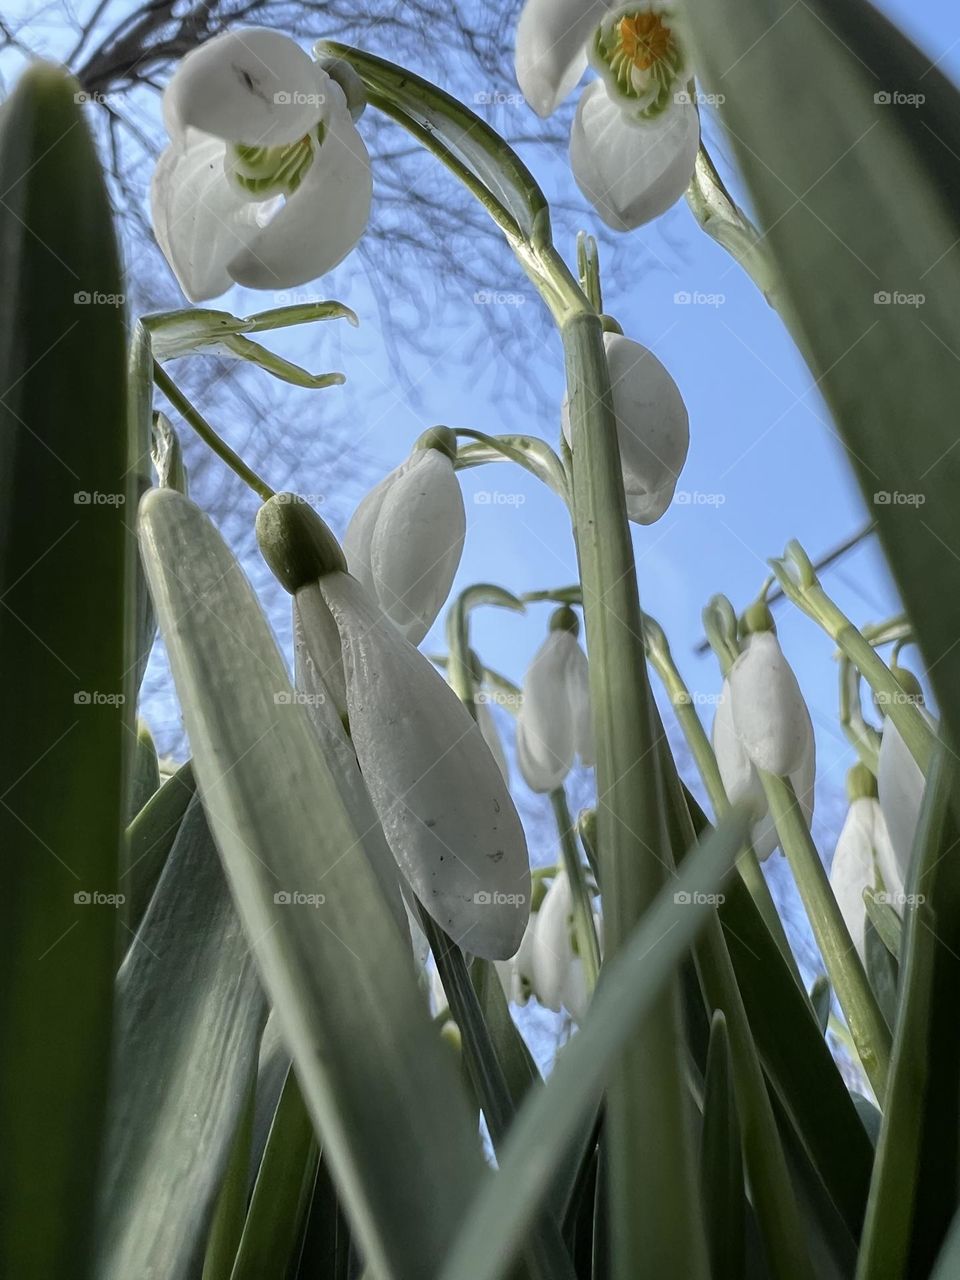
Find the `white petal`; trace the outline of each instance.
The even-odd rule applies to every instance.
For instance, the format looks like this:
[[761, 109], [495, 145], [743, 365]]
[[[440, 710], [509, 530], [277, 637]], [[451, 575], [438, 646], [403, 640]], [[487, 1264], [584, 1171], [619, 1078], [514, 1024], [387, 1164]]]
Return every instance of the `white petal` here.
[[479, 699], [475, 704], [477, 716], [477, 722], [483, 737], [505, 781], [509, 784], [509, 767], [501, 738], [492, 713], [487, 702]]
[[589, 670], [587, 658], [578, 642], [573, 646], [568, 646], [570, 653], [566, 675], [567, 693], [571, 708], [576, 752], [584, 766], [591, 767], [595, 759], [595, 752], [589, 686]]
[[579, 648], [575, 637], [562, 629], [550, 633], [535, 655], [523, 681], [523, 699], [517, 722], [517, 761], [527, 785], [536, 792], [550, 792], [560, 785], [572, 767], [576, 745], [574, 718], [567, 687], [567, 671], [571, 661], [571, 647]]
[[867, 797], [863, 797], [852, 802], [838, 839], [830, 872], [830, 884], [860, 959], [865, 959], [865, 934], [866, 912], [863, 900], [863, 890], [874, 886], [876, 877], [873, 842], [873, 820], [871, 808], [877, 802]]
[[302, 666], [306, 677], [321, 682], [321, 686], [329, 692], [331, 705], [338, 719], [346, 714], [346, 689], [339, 633], [316, 583], [310, 583], [299, 590], [294, 598], [294, 628], [295, 654], [298, 667]]
[[712, 741], [722, 781], [730, 803], [749, 803], [756, 813], [763, 814], [767, 809], [767, 803], [760, 778], [738, 737], [734, 726], [729, 681], [724, 679], [721, 694], [717, 704], [712, 731]]
[[574, 88], [587, 66], [586, 43], [608, 7], [603, 0], [527, 0], [520, 15], [516, 33], [515, 62], [517, 80], [526, 101], [542, 117], [548, 117]]
[[536, 930], [532, 947], [532, 976], [534, 993], [541, 1004], [557, 1013], [563, 1008], [570, 968], [575, 958], [571, 937], [573, 904], [571, 888], [565, 870], [561, 869], [547, 891], [536, 917]]
[[757, 767], [779, 776], [791, 775], [802, 767], [810, 749], [812, 733], [809, 716], [796, 677], [783, 654], [775, 633], [768, 631], [750, 635], [745, 649], [728, 673], [734, 727], [748, 756]]
[[258, 233], [256, 208], [231, 186], [224, 172], [224, 143], [189, 130], [183, 141], [167, 148], [160, 157], [151, 182], [151, 214], [157, 240], [189, 301], [195, 302], [217, 297], [232, 285], [227, 265]]
[[372, 540], [381, 509], [388, 491], [409, 464], [409, 459], [389, 473], [363, 497], [349, 521], [342, 543], [342, 548], [347, 561], [349, 572], [359, 580], [374, 601], [377, 597], [370, 561]]
[[372, 184], [369, 154], [344, 102], [340, 87], [330, 82], [329, 91], [339, 95], [337, 110], [330, 110], [322, 143], [300, 186], [245, 249], [229, 263], [230, 273], [236, 282], [252, 288], [281, 290], [312, 281], [336, 267], [358, 243], [366, 227], [370, 212]]
[[189, 126], [221, 139], [253, 146], [277, 146], [295, 141], [311, 130], [324, 114], [323, 92], [327, 78], [299, 45], [283, 34], [262, 27], [221, 34], [184, 56], [164, 93], [164, 113], [169, 131], [174, 135]]
[[491, 959], [504, 959], [517, 952], [529, 914], [530, 876], [524, 833], [509, 792], [473, 718], [425, 657], [405, 641], [371, 601], [358, 582], [347, 574], [331, 573], [320, 580], [321, 591], [336, 620], [343, 645], [351, 733], [363, 774], [391, 849], [406, 878], [431, 916], [469, 952]]
[[370, 565], [375, 589], [381, 608], [411, 644], [419, 644], [429, 631], [447, 598], [461, 558], [466, 527], [462, 493], [450, 458], [434, 448], [416, 450], [409, 464], [386, 491], [373, 532], [370, 549]]
[[[883, 812], [894, 856], [894, 866], [881, 867], [885, 883], [890, 888], [889, 880], [906, 885], [925, 784], [924, 777], [892, 719], [887, 715], [883, 724], [879, 757], [878, 776], [879, 801]], [[933, 719], [924, 711], [924, 716], [933, 727]]]
[[608, 226], [619, 231], [633, 230], [663, 214], [682, 197], [691, 180], [699, 144], [699, 119], [696, 107], [687, 103], [673, 105], [652, 121], [630, 122], [608, 95], [602, 80], [588, 85], [580, 99], [570, 138], [570, 163], [579, 188]]

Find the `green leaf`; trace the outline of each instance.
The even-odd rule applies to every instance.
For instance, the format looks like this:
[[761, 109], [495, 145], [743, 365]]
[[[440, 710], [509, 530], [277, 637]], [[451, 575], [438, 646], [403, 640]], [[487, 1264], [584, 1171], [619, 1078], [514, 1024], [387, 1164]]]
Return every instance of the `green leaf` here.
[[245, 1106], [266, 1011], [250, 947], [236, 914], [202, 808], [195, 798], [182, 825], [150, 907], [117, 978], [117, 1027], [104, 1165], [99, 1186], [97, 1280], [129, 1280], [133, 1276], [192, 1277], [204, 1254], [205, 1242], [241, 1113]]
[[810, 999], [820, 1027], [822, 1034], [826, 1035], [831, 1010], [832, 998], [832, 988], [828, 977], [824, 974], [820, 974], [816, 979], [810, 991]]
[[453, 1065], [434, 1031], [415, 975], [409, 941], [401, 936], [344, 808], [306, 709], [295, 697], [268, 623], [234, 557], [202, 511], [171, 490], [155, 490], [141, 504], [141, 548], [191, 743], [198, 784], [259, 969], [294, 1060], [300, 1084], [367, 1263], [381, 1276], [400, 1279], [437, 1270], [483, 1170], [477, 1135]]
[[271, 1275], [286, 1277], [297, 1254], [317, 1174], [319, 1151], [309, 1115], [292, 1068], [287, 1073], [257, 1176], [239, 1247], [230, 1280], [260, 1280]]
[[127, 443], [123, 288], [107, 193], [72, 78], [46, 63], [33, 63], [3, 107], [0, 123], [0, 520], [0, 666], [4, 674], [4, 729], [0, 751], [0, 947], [0, 1130], [4, 1154], [0, 1166], [0, 1273], [21, 1280], [80, 1280], [88, 1274], [94, 1185], [106, 1095], [117, 927], [115, 907], [82, 895], [115, 894], [123, 824], [124, 755], [132, 748], [133, 654], [126, 649], [128, 596], [135, 552], [129, 532], [136, 489]]
[[191, 761], [187, 761], [162, 785], [127, 828], [122, 869], [118, 884], [125, 899], [122, 910], [122, 918], [132, 934], [136, 932], [145, 913], [178, 833], [181, 821], [196, 790]]
[[890, 1027], [895, 1028], [898, 1004], [898, 964], [887, 948], [868, 914], [865, 921], [865, 967], [869, 981], [885, 1019]]
[[743, 171], [781, 282], [781, 310], [831, 411], [880, 536], [951, 734], [960, 741], [960, 594], [954, 589], [960, 552], [960, 452], [956, 448], [955, 408], [960, 399], [960, 257], [955, 248], [960, 231], [960, 96], [931, 61], [864, 0], [720, 0], [692, 6], [689, 14], [698, 66], [709, 88], [726, 96], [720, 116]]
[[159, 763], [153, 739], [148, 727], [142, 720], [137, 723], [135, 747], [129, 784], [130, 795], [127, 803], [128, 821], [132, 821], [160, 787]]
[[745, 1238], [745, 1193], [740, 1132], [726, 1023], [723, 1013], [719, 1010], [713, 1013], [705, 1078], [701, 1148], [701, 1192], [712, 1275], [716, 1277], [734, 1277], [744, 1274]]
[[490, 126], [477, 115], [441, 89], [404, 68], [365, 52], [333, 41], [321, 41], [316, 47], [317, 55], [345, 59], [364, 81], [371, 103], [395, 118], [400, 115], [423, 135], [422, 141], [435, 140], [470, 172], [489, 194], [510, 216], [528, 239], [550, 241], [549, 208], [542, 192], [530, 172]]
[[476, 1199], [441, 1275], [441, 1280], [501, 1280], [507, 1273], [566, 1148], [598, 1100], [613, 1066], [636, 1027], [661, 995], [713, 909], [708, 899], [721, 888], [746, 837], [750, 816], [743, 810], [733, 808], [710, 837], [688, 857], [675, 879], [667, 885], [616, 956], [608, 963], [580, 1031], [559, 1055], [549, 1080], [530, 1095], [512, 1126], [497, 1176]]
[[872, 890], [866, 888], [863, 895], [866, 912], [875, 932], [894, 960], [899, 960], [901, 943], [902, 923], [895, 909], [888, 902], [878, 902]]

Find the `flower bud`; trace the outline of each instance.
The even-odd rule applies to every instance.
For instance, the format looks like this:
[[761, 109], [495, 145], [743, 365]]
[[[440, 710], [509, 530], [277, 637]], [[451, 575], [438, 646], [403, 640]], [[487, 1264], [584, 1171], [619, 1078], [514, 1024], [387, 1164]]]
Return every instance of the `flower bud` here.
[[902, 885], [898, 882], [890, 885], [883, 876], [882, 865], [890, 861], [889, 838], [881, 809], [876, 797], [862, 791], [869, 785], [860, 770], [864, 766], [856, 766], [848, 776], [848, 789], [853, 795], [846, 819], [837, 841], [830, 873], [830, 883], [847, 927], [861, 960], [865, 960], [865, 939], [866, 911], [863, 899], [864, 889], [875, 889], [881, 876], [888, 893], [902, 894]]
[[550, 792], [560, 786], [571, 769], [577, 754], [586, 766], [592, 765], [594, 751], [590, 710], [588, 664], [571, 624], [576, 625], [576, 615], [565, 605], [553, 614], [550, 633], [537, 652], [524, 678], [523, 699], [517, 721], [517, 762], [527, 785], [536, 792]]
[[[603, 335], [611, 384], [628, 518], [639, 524], [648, 525], [659, 519], [669, 506], [689, 448], [689, 418], [679, 390], [667, 370], [653, 354], [640, 344], [618, 334], [608, 332]], [[573, 446], [568, 404], [565, 399], [561, 416], [563, 434], [569, 445]]]
[[446, 428], [435, 428], [421, 436], [409, 458], [385, 478], [362, 500], [349, 523], [343, 543], [350, 572], [356, 577], [405, 638], [414, 645], [421, 642], [433, 624], [449, 594], [462, 552], [466, 525], [463, 499], [452, 461], [456, 454], [455, 436]]
[[734, 730], [748, 757], [757, 768], [779, 776], [790, 776], [802, 768], [805, 760], [813, 750], [813, 733], [808, 711], [795, 676], [781, 649], [778, 639], [772, 629], [748, 633], [746, 647], [731, 668], [728, 678]]

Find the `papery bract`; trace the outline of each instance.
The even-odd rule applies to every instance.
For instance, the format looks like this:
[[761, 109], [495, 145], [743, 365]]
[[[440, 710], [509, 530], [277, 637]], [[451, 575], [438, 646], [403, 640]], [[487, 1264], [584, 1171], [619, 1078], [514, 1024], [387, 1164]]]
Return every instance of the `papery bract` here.
[[[653, 353], [639, 343], [615, 333], [604, 333], [604, 339], [616, 418], [628, 518], [636, 523], [647, 525], [659, 520], [670, 504], [689, 448], [689, 419], [680, 391], [670, 374]], [[568, 404], [565, 400], [560, 416], [564, 437], [572, 448], [572, 435]]]
[[270, 29], [254, 28], [218, 36], [185, 56], [164, 93], [164, 118], [172, 142], [159, 159], [151, 187], [152, 217], [157, 240], [191, 302], [217, 297], [235, 282], [259, 289], [283, 289], [315, 279], [338, 264], [356, 244], [365, 229], [371, 202], [370, 158], [354, 124], [342, 89], [292, 40]]
[[428, 632], [448, 596], [462, 555], [466, 524], [462, 493], [452, 463], [451, 450], [432, 446], [416, 447], [409, 458], [369, 492], [357, 507], [342, 542], [350, 570], [410, 644], [419, 644]]

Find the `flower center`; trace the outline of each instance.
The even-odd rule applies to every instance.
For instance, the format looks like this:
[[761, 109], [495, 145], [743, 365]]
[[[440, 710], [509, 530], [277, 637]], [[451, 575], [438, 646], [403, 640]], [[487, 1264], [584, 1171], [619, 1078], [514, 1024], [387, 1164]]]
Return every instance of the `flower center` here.
[[324, 126], [321, 122], [316, 130], [291, 143], [273, 147], [249, 146], [239, 143], [229, 146], [227, 154], [227, 169], [229, 177], [246, 193], [260, 200], [282, 195], [290, 196], [297, 190], [313, 163], [315, 148], [323, 142]]
[[623, 106], [641, 118], [650, 118], [659, 114], [668, 106], [678, 85], [682, 88], [688, 73], [685, 54], [672, 14], [663, 5], [653, 4], [641, 8], [621, 10], [609, 16], [597, 29], [590, 52], [590, 61], [604, 77], [611, 93], [624, 100]]

